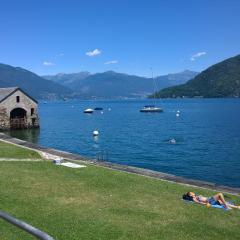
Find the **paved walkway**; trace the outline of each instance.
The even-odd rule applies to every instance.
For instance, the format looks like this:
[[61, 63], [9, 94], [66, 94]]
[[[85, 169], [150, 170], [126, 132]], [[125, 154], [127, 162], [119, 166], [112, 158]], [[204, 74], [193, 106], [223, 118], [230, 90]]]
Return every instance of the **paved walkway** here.
[[60, 157], [60, 158], [72, 161], [81, 162], [86, 164], [90, 164], [99, 166], [111, 169], [116, 170], [127, 172], [158, 179], [162, 180], [191, 186], [192, 187], [198, 187], [208, 189], [225, 193], [230, 193], [236, 195], [240, 195], [240, 188], [236, 188], [225, 186], [219, 185], [212, 183], [197, 180], [189, 179], [173, 175], [155, 171], [144, 169], [123, 165], [89, 159], [86, 158], [80, 155], [45, 147], [21, 140], [19, 139], [13, 138], [3, 133], [0, 133], [0, 140], [15, 144], [26, 148], [31, 149], [38, 151], [41, 155], [56, 156]]
[[4, 161], [13, 162], [17, 161], [18, 162], [34, 162], [45, 161], [42, 159], [22, 159], [8, 158], [0, 158], [0, 161]]

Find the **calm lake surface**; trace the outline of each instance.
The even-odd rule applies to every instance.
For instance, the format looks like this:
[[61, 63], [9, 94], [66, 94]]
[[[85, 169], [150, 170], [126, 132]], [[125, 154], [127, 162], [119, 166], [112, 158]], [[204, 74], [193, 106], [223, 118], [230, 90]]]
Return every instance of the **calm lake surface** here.
[[[116, 163], [140, 167], [173, 174], [185, 177], [207, 181], [236, 187], [240, 187], [240, 99], [176, 99], [160, 101], [156, 104], [164, 107], [164, 113], [140, 113], [139, 109], [145, 105], [153, 103], [148, 100], [96, 101], [83, 101], [79, 100], [43, 103], [39, 103], [41, 122], [41, 129], [37, 131], [26, 130], [11, 132], [13, 136], [31, 141], [45, 146], [80, 154], [92, 158], [101, 158]], [[98, 111], [91, 115], [83, 113], [84, 108], [104, 107], [104, 112]], [[99, 137], [94, 138], [91, 133], [97, 129], [100, 133]], [[177, 144], [170, 144], [169, 139], [175, 139]], [[179, 109], [180, 117], [175, 116]]]

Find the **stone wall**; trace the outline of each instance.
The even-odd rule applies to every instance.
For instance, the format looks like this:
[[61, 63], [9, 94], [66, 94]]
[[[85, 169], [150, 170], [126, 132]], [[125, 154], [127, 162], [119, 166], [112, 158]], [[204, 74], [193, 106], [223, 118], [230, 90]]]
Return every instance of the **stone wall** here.
[[[2, 102], [0, 104], [0, 129], [4, 130], [10, 128], [10, 114], [13, 109], [17, 108], [21, 108], [25, 110], [27, 115], [26, 114], [27, 122], [26, 127], [29, 128], [35, 127], [39, 127], [38, 105], [38, 104], [19, 90], [18, 90]], [[32, 115], [31, 113], [31, 109], [34, 109], [34, 113]], [[17, 102], [16, 97], [19, 96], [19, 102]]]
[[2, 107], [0, 107], [0, 129], [5, 130], [10, 128], [10, 124], [9, 117], [8, 117], [6, 108]]

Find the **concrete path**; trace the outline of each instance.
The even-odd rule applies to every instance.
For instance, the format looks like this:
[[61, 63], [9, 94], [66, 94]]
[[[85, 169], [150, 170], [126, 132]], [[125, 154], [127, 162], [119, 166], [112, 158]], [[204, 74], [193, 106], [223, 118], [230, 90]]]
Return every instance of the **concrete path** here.
[[0, 161], [16, 162], [37, 162], [44, 161], [44, 159], [22, 159], [8, 158], [0, 158]]

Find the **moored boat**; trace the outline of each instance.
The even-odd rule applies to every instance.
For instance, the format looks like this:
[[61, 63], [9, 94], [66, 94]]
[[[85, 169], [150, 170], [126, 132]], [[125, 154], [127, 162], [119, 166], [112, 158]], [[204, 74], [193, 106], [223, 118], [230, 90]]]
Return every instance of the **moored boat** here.
[[94, 108], [94, 110], [103, 110], [103, 108], [101, 107], [98, 107]]
[[93, 113], [95, 111], [93, 109], [89, 108], [87, 109], [86, 110], [85, 108], [84, 113]]
[[147, 112], [145, 113], [150, 112], [163, 112], [163, 109], [158, 107], [153, 106], [155, 105], [150, 105], [148, 106], [144, 106], [141, 110], [140, 108], [140, 112]]
[[[154, 105], [147, 105], [140, 109], [140, 112], [151, 113], [152, 113], [159, 112], [157, 113], [163, 112], [163, 108], [157, 107]], [[156, 82], [153, 76], [153, 71], [152, 74], [153, 86], [154, 90], [153, 88], [154, 94], [153, 92], [154, 103], [156, 103], [156, 90], [157, 92]]]

